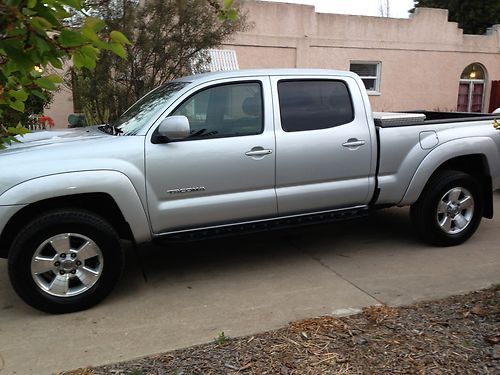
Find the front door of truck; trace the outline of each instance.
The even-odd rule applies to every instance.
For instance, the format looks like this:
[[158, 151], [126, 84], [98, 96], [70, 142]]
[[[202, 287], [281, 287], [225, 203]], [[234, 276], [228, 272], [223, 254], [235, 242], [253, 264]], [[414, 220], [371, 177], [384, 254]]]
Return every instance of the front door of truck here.
[[272, 77], [274, 103], [280, 103], [275, 106], [276, 132], [276, 189], [279, 215], [284, 216], [297, 213], [312, 212], [366, 205], [372, 197], [374, 184], [376, 146], [375, 135], [370, 132], [366, 111], [362, 95], [357, 81], [350, 77], [340, 77], [336, 80], [331, 77], [319, 78]]
[[275, 185], [275, 141], [272, 116], [271, 95], [269, 77], [242, 79], [203, 84], [191, 92], [169, 115], [185, 115], [190, 122], [191, 136], [183, 140], [160, 144], [153, 144], [150, 139], [146, 139], [146, 166], [148, 205], [151, 222], [154, 233], [178, 231], [273, 217], [277, 216]]

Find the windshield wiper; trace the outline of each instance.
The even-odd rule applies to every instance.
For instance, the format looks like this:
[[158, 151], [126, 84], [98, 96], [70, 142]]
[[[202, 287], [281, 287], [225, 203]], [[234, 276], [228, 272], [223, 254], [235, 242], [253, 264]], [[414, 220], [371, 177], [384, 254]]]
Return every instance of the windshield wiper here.
[[113, 135], [119, 135], [124, 132], [117, 126], [112, 124], [111, 124], [106, 123], [106, 124], [99, 126], [98, 125], [98, 129], [108, 134]]
[[205, 128], [203, 128], [199, 130], [192, 130], [190, 136], [191, 137], [195, 137], [201, 135], [206, 132], [207, 129]]

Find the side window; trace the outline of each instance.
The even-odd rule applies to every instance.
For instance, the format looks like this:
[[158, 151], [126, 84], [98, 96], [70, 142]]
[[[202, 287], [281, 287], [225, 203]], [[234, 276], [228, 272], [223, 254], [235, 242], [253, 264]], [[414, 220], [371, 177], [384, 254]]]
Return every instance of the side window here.
[[186, 100], [174, 111], [171, 115], [183, 115], [187, 117], [190, 123], [191, 135], [188, 139], [200, 139], [252, 135], [260, 134], [263, 130], [263, 106], [261, 84], [254, 82], [241, 83], [222, 85], [211, 87], [198, 92]]
[[282, 81], [278, 82], [278, 92], [282, 127], [284, 131], [291, 132], [324, 129], [333, 127], [348, 123], [354, 119], [354, 115], [351, 98], [346, 83], [342, 81], [326, 80], [295, 80], [291, 81]]

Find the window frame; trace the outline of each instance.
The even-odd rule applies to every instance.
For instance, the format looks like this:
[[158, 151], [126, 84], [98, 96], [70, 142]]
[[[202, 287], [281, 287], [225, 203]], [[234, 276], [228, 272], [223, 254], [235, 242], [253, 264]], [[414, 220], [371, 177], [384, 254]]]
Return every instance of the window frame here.
[[[297, 77], [287, 78], [279, 79], [276, 83], [276, 92], [278, 103], [277, 107], [278, 109], [280, 121], [280, 127], [283, 132], [288, 133], [297, 133], [313, 131], [319, 131], [331, 129], [348, 124], [352, 123], [356, 118], [355, 109], [353, 100], [349, 84], [342, 77], [328, 78], [319, 77], [315, 78]], [[325, 128], [309, 129], [297, 130], [293, 131], [287, 130], [283, 127], [283, 121], [282, 114], [280, 97], [279, 92], [279, 84], [282, 82], [319, 82], [338, 82], [343, 84], [346, 88], [351, 106], [351, 113], [352, 115], [350, 121], [344, 123], [331, 126]]]
[[[364, 65], [376, 65], [376, 76], [361, 76], [358, 74], [361, 80], [366, 79], [375, 79], [375, 90], [366, 89], [368, 96], [380, 96], [381, 94], [380, 85], [381, 87], [381, 67], [382, 61], [352, 60], [349, 62], [349, 66], [348, 70], [353, 73], [357, 73], [351, 70], [351, 65], [355, 64]], [[363, 85], [365, 86], [363, 80]]]
[[[186, 97], [181, 100], [181, 102], [172, 109], [167, 116], [168, 117], [173, 116], [176, 111], [187, 102], [192, 98], [198, 94], [203, 92], [217, 87], [238, 85], [255, 83], [259, 85], [260, 89], [261, 103], [262, 114], [261, 123], [261, 128], [260, 132], [255, 134], [229, 135], [222, 135], [218, 136], [216, 135], [208, 137], [191, 138], [191, 136], [183, 139], [172, 140], [168, 143], [179, 142], [206, 140], [228, 138], [242, 137], [251, 136], [255, 136], [263, 134], [265, 130], [265, 114], [264, 91], [263, 83], [259, 80], [242, 80], [240, 81], [236, 81], [222, 82], [211, 85], [204, 86], [198, 90], [190, 94]], [[155, 132], [159, 131], [156, 128]]]

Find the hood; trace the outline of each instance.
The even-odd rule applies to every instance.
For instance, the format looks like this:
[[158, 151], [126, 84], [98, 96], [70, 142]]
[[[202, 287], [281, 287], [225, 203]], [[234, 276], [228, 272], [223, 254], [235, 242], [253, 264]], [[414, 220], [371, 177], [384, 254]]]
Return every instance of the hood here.
[[97, 138], [112, 137], [112, 136], [99, 130], [97, 126], [81, 128], [49, 130], [39, 131], [27, 134], [22, 137], [17, 137], [21, 143], [14, 143], [6, 148], [5, 150], [0, 150], [0, 155], [23, 152], [41, 148], [54, 147], [72, 142], [84, 140], [89, 140]]
[[27, 134], [19, 139], [23, 143], [16, 143], [3, 150], [0, 150], [0, 195], [12, 187], [27, 180], [54, 174], [86, 170], [110, 169], [119, 171], [128, 169], [131, 164], [137, 164], [134, 168], [143, 166], [144, 148], [144, 137], [138, 136], [114, 136], [103, 132], [94, 127], [44, 131]]

